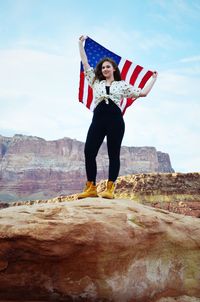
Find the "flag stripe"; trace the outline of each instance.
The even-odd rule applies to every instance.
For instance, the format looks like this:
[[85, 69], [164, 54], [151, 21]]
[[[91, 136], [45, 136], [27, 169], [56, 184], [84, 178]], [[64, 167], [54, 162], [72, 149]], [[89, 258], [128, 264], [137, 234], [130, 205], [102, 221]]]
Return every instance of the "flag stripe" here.
[[125, 98], [122, 100], [121, 109], [123, 113], [125, 106], [126, 108], [127, 102], [127, 98]]
[[80, 102], [83, 98], [84, 84], [84, 74], [82, 71], [80, 74], [80, 78], [79, 93], [79, 100]]
[[[126, 59], [125, 61], [122, 57], [118, 65], [118, 67], [120, 71], [120, 75], [121, 74], [121, 70], [122, 70], [124, 65], [126, 61]], [[121, 75], [121, 77], [122, 77], [122, 76]]]
[[150, 78], [152, 76], [153, 72], [151, 71], [147, 71], [145, 75], [138, 86], [138, 87], [142, 89]]
[[139, 85], [145, 76], [147, 72], [147, 70], [143, 68], [140, 73], [139, 73], [137, 78], [134, 84], [134, 86], [138, 88], [139, 86]]
[[132, 63], [130, 61], [126, 60], [123, 67], [121, 71], [121, 76], [122, 80], [125, 80], [126, 78], [126, 76], [130, 67]]
[[87, 104], [87, 108], [90, 108], [92, 100], [93, 100], [93, 93], [92, 89], [88, 84], [88, 93]]
[[133, 102], [137, 99], [132, 99], [128, 98], [127, 100], [126, 98], [126, 104], [123, 109], [122, 112], [123, 116], [124, 115], [127, 108], [133, 104]]
[[88, 92], [88, 86], [89, 86], [87, 81], [86, 78], [84, 82], [83, 97], [83, 102], [85, 106], [87, 106], [87, 102]]
[[141, 71], [142, 71], [143, 67], [142, 67], [138, 65], [137, 65], [133, 72], [130, 80], [130, 84], [134, 86], [135, 83], [137, 78]]
[[130, 82], [131, 80], [132, 75], [136, 67], [136, 65], [132, 63], [130, 66], [127, 74], [125, 80], [126, 81], [131, 84]]

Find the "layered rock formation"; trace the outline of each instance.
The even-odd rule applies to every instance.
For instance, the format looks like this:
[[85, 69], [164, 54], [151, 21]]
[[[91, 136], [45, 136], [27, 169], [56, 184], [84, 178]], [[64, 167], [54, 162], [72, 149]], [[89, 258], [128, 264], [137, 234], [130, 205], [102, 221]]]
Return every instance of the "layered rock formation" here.
[[[15, 135], [13, 138], [0, 136], [0, 200], [4, 201], [15, 200], [40, 199], [49, 198], [61, 194], [71, 194], [79, 191], [83, 186], [85, 182], [84, 143], [72, 139], [66, 138], [54, 141], [49, 141], [36, 137], [19, 135]], [[169, 155], [161, 152], [157, 152], [154, 147], [122, 147], [121, 152], [121, 166], [120, 175], [149, 172], [173, 172], [170, 161]], [[103, 144], [97, 159], [98, 169], [98, 180], [107, 178], [108, 168], [107, 144]]]
[[[151, 206], [168, 210], [172, 212], [193, 216], [199, 218], [200, 216], [200, 173], [148, 173], [144, 174], [129, 175], [118, 177], [116, 182], [115, 197], [118, 199], [126, 199], [135, 201], [144, 204], [150, 204]], [[65, 201], [69, 200], [69, 201], [77, 199], [77, 194], [67, 196], [63, 195], [53, 198], [51, 202]], [[12, 203], [12, 205], [33, 204], [34, 202], [41, 203], [50, 202], [49, 200], [37, 200], [35, 201], [20, 201]], [[106, 188], [106, 181], [104, 180], [97, 183], [97, 190], [99, 194]]]
[[[195, 201], [200, 202], [200, 173], [143, 173], [141, 174], [129, 175], [123, 176], [118, 178], [116, 182], [116, 188], [115, 192], [116, 198], [124, 198], [137, 201], [143, 202], [166, 202]], [[99, 192], [103, 191], [107, 182], [105, 180], [99, 182], [98, 188]]]
[[[200, 218], [200, 173], [148, 173], [146, 174], [142, 174], [130, 175], [119, 177], [116, 183], [116, 187], [115, 194], [116, 198], [133, 200], [140, 203], [145, 204], [149, 204], [154, 207], [168, 210], [172, 212], [177, 213], [188, 215]], [[103, 191], [105, 187], [105, 181], [100, 181], [98, 188], [99, 192]]]
[[84, 200], [59, 203], [55, 204], [36, 204], [29, 206], [11, 207], [0, 211], [0, 301], [11, 301], [84, 301], [90, 302], [94, 301], [131, 302], [198, 302], [200, 295], [200, 226], [199, 219], [167, 212], [159, 209], [155, 209], [126, 200], [104, 200], [100, 198], [89, 198]]

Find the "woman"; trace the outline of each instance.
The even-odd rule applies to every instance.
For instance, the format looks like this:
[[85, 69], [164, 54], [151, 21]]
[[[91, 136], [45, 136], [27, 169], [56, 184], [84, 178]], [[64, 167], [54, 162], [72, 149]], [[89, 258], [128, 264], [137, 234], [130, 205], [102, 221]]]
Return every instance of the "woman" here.
[[121, 99], [124, 97], [132, 98], [145, 97], [151, 89], [157, 77], [157, 73], [154, 72], [151, 83], [142, 89], [135, 89], [129, 84], [121, 80], [120, 72], [116, 63], [111, 58], [105, 58], [99, 62], [94, 70], [89, 64], [83, 45], [83, 43], [87, 37], [81, 36], [79, 39], [79, 48], [81, 60], [84, 68], [85, 75], [90, 85], [93, 89], [94, 101], [94, 113], [91, 125], [88, 131], [84, 152], [85, 154], [85, 163], [87, 178], [86, 186], [83, 192], [78, 195], [78, 199], [89, 197], [97, 197], [96, 178], [97, 170], [96, 161], [96, 157], [100, 147], [106, 135], [107, 138], [107, 144], [109, 160], [109, 172], [106, 190], [101, 193], [101, 197], [106, 198], [113, 199], [114, 197], [115, 182], [118, 176], [120, 167], [120, 153], [121, 145], [124, 134], [125, 126], [120, 106], [121, 104]]

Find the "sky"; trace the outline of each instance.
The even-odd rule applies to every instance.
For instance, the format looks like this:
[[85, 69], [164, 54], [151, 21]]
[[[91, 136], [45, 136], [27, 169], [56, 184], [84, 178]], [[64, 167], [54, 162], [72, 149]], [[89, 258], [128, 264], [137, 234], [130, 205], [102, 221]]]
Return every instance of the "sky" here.
[[80, 62], [78, 47], [78, 39], [81, 34], [87, 35], [105, 47], [119, 55], [158, 73], [158, 78], [153, 88], [147, 97], [138, 99], [132, 106], [128, 108], [124, 117], [126, 126], [125, 136], [122, 145], [127, 146], [152, 146], [161, 151], [169, 154], [172, 166], [176, 172], [200, 172], [200, 99], [199, 95], [200, 83], [200, 0], [150, 0], [98, 1], [86, 0], [82, 1], [54, 0], [0, 0], [0, 135], [9, 136], [20, 134], [42, 137], [47, 140], [56, 140], [65, 137], [79, 140], [84, 142], [92, 117], [92, 113], [78, 101], [79, 74]]

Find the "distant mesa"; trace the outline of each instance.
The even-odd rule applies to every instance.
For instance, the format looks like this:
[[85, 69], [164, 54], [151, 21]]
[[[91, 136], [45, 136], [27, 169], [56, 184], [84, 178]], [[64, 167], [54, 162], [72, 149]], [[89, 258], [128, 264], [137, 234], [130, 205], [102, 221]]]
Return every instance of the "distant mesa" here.
[[[31, 200], [50, 198], [60, 195], [67, 195], [75, 193], [81, 190], [85, 182], [84, 143], [77, 140], [65, 137], [61, 139], [49, 141], [35, 136], [29, 136], [17, 134], [12, 137], [5, 137], [0, 135], [0, 200], [6, 202], [20, 200], [24, 200], [33, 199]], [[121, 163], [120, 176], [129, 174], [158, 172], [163, 173], [169, 173], [174, 171], [171, 165], [169, 154], [157, 151], [155, 147], [129, 147], [123, 146], [121, 150]], [[98, 172], [97, 180], [107, 179], [108, 169], [108, 159], [106, 143], [103, 143], [97, 158]]]

